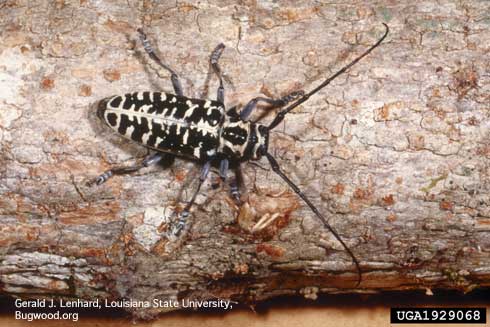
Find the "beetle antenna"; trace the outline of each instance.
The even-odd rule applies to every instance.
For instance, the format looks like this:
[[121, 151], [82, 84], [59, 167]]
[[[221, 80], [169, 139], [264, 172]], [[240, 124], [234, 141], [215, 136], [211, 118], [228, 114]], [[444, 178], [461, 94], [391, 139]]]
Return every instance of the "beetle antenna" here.
[[386, 29], [384, 34], [378, 41], [362, 54], [355, 59], [350, 63], [342, 68], [334, 74], [328, 78], [322, 83], [317, 87], [308, 93], [304, 95], [285, 109], [279, 112], [276, 116], [272, 122], [268, 127], [269, 130], [271, 130], [277, 126], [284, 119], [285, 115], [301, 104], [308, 100], [310, 96], [314, 95], [316, 93], [326, 86], [337, 77], [342, 74], [358, 62], [364, 57], [368, 55], [374, 49], [379, 46], [389, 33], [389, 28], [387, 24], [383, 23]]
[[327, 219], [323, 216], [309, 199], [283, 172], [280, 168], [279, 165], [273, 156], [267, 152], [265, 154], [271, 166], [272, 170], [282, 178], [292, 189], [309, 207], [321, 221], [323, 224], [334, 236], [341, 244], [350, 256], [356, 267], [358, 275], [358, 279], [355, 287], [357, 288], [360, 284], [362, 280], [362, 272], [357, 258], [345, 243], [340, 236], [336, 230], [328, 223]]

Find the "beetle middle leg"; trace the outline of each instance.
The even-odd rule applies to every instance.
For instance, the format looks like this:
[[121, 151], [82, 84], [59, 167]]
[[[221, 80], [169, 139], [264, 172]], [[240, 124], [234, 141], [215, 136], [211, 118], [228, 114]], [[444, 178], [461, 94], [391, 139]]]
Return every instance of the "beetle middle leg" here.
[[155, 53], [146, 35], [141, 28], [137, 29], [141, 41], [145, 50], [151, 59], [153, 60], [160, 66], [166, 70], [171, 74], [171, 81], [176, 95], [183, 96], [182, 87], [178, 76], [174, 70], [167, 65], [163, 63]]
[[[239, 163], [234, 169], [234, 175], [229, 180], [229, 192], [231, 197], [234, 201], [237, 206], [241, 206], [240, 193], [240, 189], [243, 183], [243, 177], [241, 171]], [[229, 160], [225, 158], [220, 161], [219, 169], [218, 173], [218, 177], [213, 179], [211, 187], [214, 189], [220, 187], [221, 182], [225, 182], [228, 178], [228, 174], [230, 167]]]
[[272, 106], [269, 108], [274, 108], [281, 107], [286, 105], [293, 100], [299, 97], [304, 95], [304, 91], [300, 90], [301, 91], [295, 91], [290, 93], [285, 96], [278, 99], [274, 99], [263, 97], [257, 97], [249, 101], [240, 112], [240, 117], [242, 120], [246, 120], [252, 112], [254, 108], [256, 108], [258, 102], [264, 102]]
[[[243, 178], [240, 164], [234, 168], [234, 176], [230, 180], [229, 184], [229, 188], [230, 194], [236, 205], [241, 205], [240, 194], [240, 187], [243, 183]], [[219, 176], [224, 183], [226, 179], [229, 167], [229, 163], [227, 159], [220, 160]]]
[[143, 159], [140, 163], [130, 166], [116, 167], [110, 169], [106, 171], [88, 183], [90, 185], [96, 184], [100, 185], [106, 182], [110, 178], [115, 175], [121, 175], [131, 173], [139, 170], [145, 167], [147, 167], [157, 163], [161, 161], [165, 158], [171, 160], [175, 158], [173, 155], [165, 153], [155, 153], [149, 155]]

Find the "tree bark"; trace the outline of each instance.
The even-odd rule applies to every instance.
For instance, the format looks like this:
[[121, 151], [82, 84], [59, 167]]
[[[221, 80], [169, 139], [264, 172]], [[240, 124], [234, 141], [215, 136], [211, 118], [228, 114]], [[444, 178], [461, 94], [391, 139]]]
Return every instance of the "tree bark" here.
[[[413, 1], [409, 3], [370, 1], [335, 4], [323, 1], [304, 3], [293, 1], [197, 1], [156, 3], [149, 1], [33, 1], [9, 0], [0, 2], [0, 227], [0, 273], [2, 293], [17, 296], [150, 300], [223, 298], [253, 303], [283, 294], [300, 294], [313, 299], [317, 293], [362, 292], [440, 288], [467, 291], [490, 284], [490, 139], [488, 114], [490, 99], [490, 14], [486, 1]], [[355, 289], [356, 269], [344, 249], [288, 187], [272, 172], [265, 160], [242, 165], [246, 193], [241, 196], [244, 204], [238, 208], [230, 198], [226, 183], [214, 190], [211, 185], [216, 173], [204, 184], [183, 237], [169, 241], [163, 232], [173, 211], [182, 208], [196, 186], [197, 164], [179, 158], [169, 167], [150, 167], [128, 176], [118, 176], [99, 187], [89, 187], [85, 183], [113, 165], [128, 165], [142, 159], [148, 150], [109, 132], [94, 115], [96, 101], [111, 95], [146, 90], [172, 92], [168, 73], [156, 70], [146, 57], [135, 31], [142, 26], [162, 59], [181, 76], [186, 96], [215, 99], [218, 82], [209, 67], [209, 54], [220, 41], [227, 45], [219, 63], [226, 76], [226, 107], [241, 106], [255, 96], [279, 97], [298, 89], [310, 90], [377, 41], [383, 32], [382, 21], [392, 30], [383, 45], [288, 116], [271, 134], [269, 149], [287, 173], [327, 217], [360, 261], [364, 282]], [[139, 317], [151, 317], [165, 308], [132, 308]], [[267, 228], [253, 234], [253, 226], [266, 216], [276, 218]], [[253, 115], [269, 122], [272, 116], [260, 108]]]

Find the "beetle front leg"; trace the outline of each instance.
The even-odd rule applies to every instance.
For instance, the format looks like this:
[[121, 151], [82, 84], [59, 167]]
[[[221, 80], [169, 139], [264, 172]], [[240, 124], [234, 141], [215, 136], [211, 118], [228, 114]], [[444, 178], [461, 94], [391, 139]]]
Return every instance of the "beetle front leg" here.
[[107, 180], [115, 175], [121, 175], [131, 173], [139, 170], [145, 167], [150, 166], [159, 162], [165, 157], [170, 158], [168, 157], [175, 158], [172, 155], [164, 153], [156, 153], [147, 156], [139, 163], [132, 166], [118, 167], [111, 168], [89, 182], [88, 185], [94, 185], [92, 184], [100, 185], [106, 182]]
[[281, 107], [286, 105], [293, 100], [303, 95], [304, 95], [304, 91], [300, 90], [301, 91], [295, 91], [285, 96], [278, 99], [274, 99], [262, 97], [257, 97], [253, 99], [248, 102], [240, 113], [240, 118], [245, 121], [250, 115], [256, 106], [258, 102], [263, 102], [270, 105], [269, 109]]

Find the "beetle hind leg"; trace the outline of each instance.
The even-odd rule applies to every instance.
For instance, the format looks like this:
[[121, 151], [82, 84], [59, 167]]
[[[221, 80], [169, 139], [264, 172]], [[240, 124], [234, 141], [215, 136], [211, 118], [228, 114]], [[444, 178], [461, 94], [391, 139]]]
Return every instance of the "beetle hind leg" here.
[[122, 175], [131, 173], [139, 170], [146, 167], [156, 164], [160, 162], [164, 159], [174, 160], [174, 156], [164, 153], [155, 153], [149, 155], [143, 159], [140, 163], [131, 166], [115, 167], [110, 169], [101, 174], [92, 180], [88, 182], [89, 186], [96, 184], [97, 185], [101, 185], [107, 181], [107, 180], [116, 175]]

